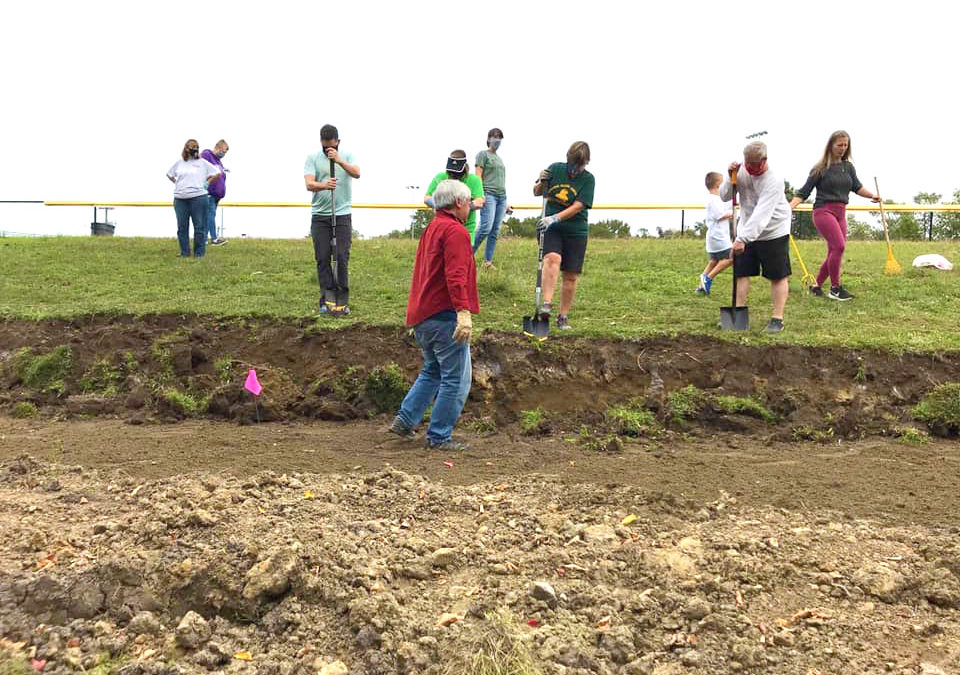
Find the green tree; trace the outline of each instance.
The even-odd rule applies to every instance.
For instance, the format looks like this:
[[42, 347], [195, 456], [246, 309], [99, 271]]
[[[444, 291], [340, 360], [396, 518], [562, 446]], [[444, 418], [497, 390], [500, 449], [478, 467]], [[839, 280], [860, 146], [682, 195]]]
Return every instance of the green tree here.
[[[811, 238], [819, 236], [814, 224], [813, 226], [812, 212], [802, 212], [794, 211], [791, 218], [791, 232], [796, 239], [802, 239]], [[795, 194], [795, 189], [789, 182], [785, 180], [785, 195], [788, 202], [794, 198]], [[803, 203], [809, 203], [808, 201]]]
[[536, 238], [536, 227], [539, 217], [534, 216], [521, 220], [515, 217], [510, 217], [503, 220], [501, 224], [501, 236], [512, 236], [524, 238]]
[[591, 237], [602, 238], [630, 238], [630, 228], [627, 223], [616, 219], [610, 220], [603, 220], [589, 225], [589, 233]]
[[406, 230], [393, 230], [386, 236], [389, 238], [419, 238], [434, 216], [434, 211], [431, 209], [417, 209], [410, 218], [410, 223]]
[[[933, 237], [940, 239], [950, 239], [960, 237], [960, 213], [954, 213], [947, 212], [934, 214]], [[953, 201], [945, 203], [954, 204], [960, 202], [960, 189], [953, 192]]]
[[[923, 239], [925, 234], [925, 224], [921, 221], [922, 215], [918, 217], [918, 213], [904, 212], [902, 213], [887, 213], [886, 215], [889, 231], [890, 239], [915, 240]], [[897, 200], [884, 200], [884, 204], [894, 204]]]
[[871, 240], [876, 238], [877, 231], [868, 223], [863, 221], [858, 220], [852, 215], [847, 215], [847, 238], [851, 240]]

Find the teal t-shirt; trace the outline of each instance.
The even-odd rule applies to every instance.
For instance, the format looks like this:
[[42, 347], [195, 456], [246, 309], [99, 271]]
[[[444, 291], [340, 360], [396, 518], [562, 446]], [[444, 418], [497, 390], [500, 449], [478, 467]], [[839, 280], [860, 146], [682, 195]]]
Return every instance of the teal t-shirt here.
[[[352, 210], [352, 178], [341, 166], [335, 165], [335, 177], [338, 181], [337, 186], [333, 192], [336, 200], [336, 215], [349, 215]], [[304, 175], [313, 175], [316, 181], [326, 180], [330, 175], [330, 160], [323, 151], [307, 156], [304, 168]], [[331, 215], [331, 190], [321, 190], [313, 193], [312, 202], [312, 214]], [[339, 153], [346, 163], [355, 164], [353, 153], [340, 151]]]
[[505, 196], [505, 167], [501, 158], [497, 154], [487, 150], [483, 150], [477, 154], [475, 165], [483, 169], [482, 181], [485, 192], [489, 192], [499, 197]]
[[[471, 195], [471, 199], [482, 198], [484, 195], [482, 179], [474, 174], [467, 173], [462, 180], [470, 190]], [[445, 171], [436, 175], [431, 182], [425, 196], [431, 196], [441, 181], [449, 179], [448, 175]], [[476, 211], [471, 211], [464, 225], [470, 236], [472, 241], [476, 225]]]
[[588, 222], [588, 211], [592, 206], [594, 195], [595, 180], [593, 175], [585, 170], [573, 179], [567, 175], [567, 162], [559, 162], [550, 165], [551, 179], [543, 192], [547, 196], [546, 215], [552, 215], [562, 211], [577, 202], [583, 203], [585, 208], [571, 218], [562, 221], [553, 225], [551, 229], [566, 235], [576, 237], [586, 237], [589, 231]]

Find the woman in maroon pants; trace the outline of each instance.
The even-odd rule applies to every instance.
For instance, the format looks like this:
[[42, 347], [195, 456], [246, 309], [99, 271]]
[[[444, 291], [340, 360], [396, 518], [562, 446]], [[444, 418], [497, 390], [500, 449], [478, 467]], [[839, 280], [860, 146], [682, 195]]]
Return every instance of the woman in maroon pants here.
[[810, 288], [811, 295], [824, 296], [822, 285], [829, 275], [831, 284], [827, 297], [834, 300], [842, 301], [851, 300], [853, 296], [841, 286], [841, 264], [847, 236], [847, 221], [845, 211], [850, 191], [878, 203], [880, 198], [866, 189], [859, 180], [852, 162], [850, 136], [842, 129], [831, 134], [821, 158], [812, 169], [806, 182], [796, 193], [790, 203], [791, 209], [808, 198], [815, 188], [816, 192], [813, 213], [814, 226], [827, 242], [828, 252], [817, 276], [817, 285]]

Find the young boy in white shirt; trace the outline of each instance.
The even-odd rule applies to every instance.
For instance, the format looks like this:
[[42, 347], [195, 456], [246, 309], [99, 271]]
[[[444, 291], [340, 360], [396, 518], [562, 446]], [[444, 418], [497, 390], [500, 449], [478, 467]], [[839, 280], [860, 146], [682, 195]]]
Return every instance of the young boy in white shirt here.
[[699, 283], [696, 293], [702, 295], [708, 295], [714, 278], [721, 272], [732, 264], [731, 250], [732, 244], [729, 224], [732, 217], [731, 203], [723, 201], [719, 195], [719, 189], [723, 182], [722, 174], [715, 172], [709, 172], [705, 178], [705, 185], [710, 195], [706, 203], [706, 250], [709, 257], [709, 261], [699, 279]]

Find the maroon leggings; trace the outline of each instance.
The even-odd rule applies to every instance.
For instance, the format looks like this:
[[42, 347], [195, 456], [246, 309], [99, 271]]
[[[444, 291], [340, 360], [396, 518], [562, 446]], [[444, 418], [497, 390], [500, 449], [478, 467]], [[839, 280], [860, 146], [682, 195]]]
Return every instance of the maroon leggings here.
[[826, 240], [828, 249], [827, 256], [820, 269], [816, 279], [818, 287], [822, 285], [829, 275], [832, 286], [839, 286], [842, 257], [845, 247], [847, 232], [847, 222], [845, 214], [845, 204], [838, 202], [829, 202], [813, 210], [813, 223], [820, 235]]

